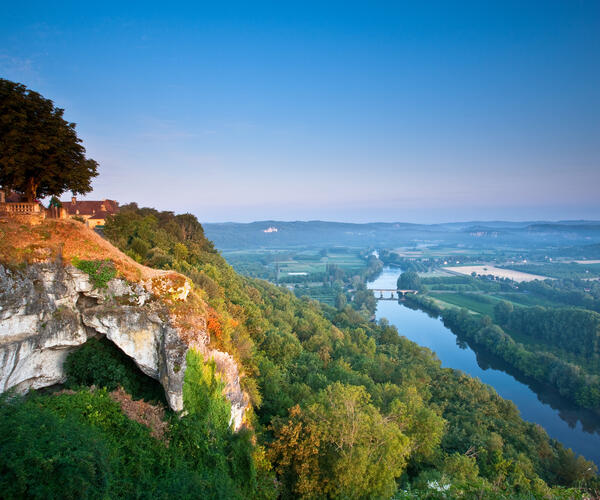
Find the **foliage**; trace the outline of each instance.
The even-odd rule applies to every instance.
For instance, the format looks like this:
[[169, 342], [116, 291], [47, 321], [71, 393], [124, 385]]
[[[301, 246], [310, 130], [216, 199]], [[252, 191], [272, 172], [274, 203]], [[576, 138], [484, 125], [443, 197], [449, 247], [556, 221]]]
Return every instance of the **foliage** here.
[[109, 460], [107, 447], [98, 431], [81, 423], [72, 417], [61, 419], [46, 408], [33, 404], [23, 404], [20, 400], [8, 401], [4, 399], [0, 404], [0, 488], [4, 499], [30, 498], [35, 499], [58, 498], [71, 499], [104, 498], [108, 490]]
[[[580, 406], [593, 409], [600, 407], [600, 376], [588, 374], [579, 366], [567, 361], [543, 348], [517, 342], [500, 326], [492, 324], [489, 317], [474, 317], [465, 310], [453, 310], [449, 309], [442, 312], [444, 323], [455, 333], [463, 338], [483, 347], [495, 354], [524, 374], [536, 380], [553, 385], [562, 396], [571, 400]], [[594, 318], [580, 317], [580, 311], [574, 310], [573, 326], [577, 328], [577, 333], [573, 332], [572, 335], [585, 341], [586, 332], [591, 324], [586, 321], [591, 320], [593, 325]], [[585, 343], [581, 346], [565, 346], [570, 350], [575, 349], [580, 350], [585, 349]], [[517, 314], [520, 321], [523, 317], [518, 308], [512, 314]], [[552, 314], [551, 318], [561, 318], [565, 316]], [[565, 333], [570, 332], [568, 324], [565, 329]], [[563, 328], [551, 331], [563, 332]], [[566, 336], [564, 342], [568, 342]]]
[[[151, 266], [165, 265], [188, 275], [202, 292], [222, 331], [213, 341], [234, 355], [244, 368], [242, 382], [249, 392], [256, 411], [251, 420], [258, 442], [265, 447], [280, 485], [280, 496], [350, 495], [348, 485], [359, 485], [376, 495], [388, 495], [396, 483], [407, 489], [448, 477], [459, 489], [472, 480], [472, 492], [485, 491], [491, 499], [550, 495], [549, 483], [570, 485], [587, 478], [575, 461], [564, 461], [568, 474], [557, 475], [563, 448], [538, 427], [523, 421], [513, 404], [502, 399], [482, 383], [451, 370], [443, 369], [433, 353], [399, 336], [397, 330], [385, 322], [374, 324], [352, 307], [326, 307], [306, 298], [298, 299], [289, 292], [262, 281], [239, 277], [204, 238], [201, 228], [190, 221], [191, 233], [184, 239], [177, 215], [129, 205], [106, 225], [105, 234], [122, 249], [131, 251], [134, 237], [145, 241], [151, 250], [140, 261]], [[229, 435], [215, 419], [203, 420], [192, 413], [179, 424], [209, 435], [219, 450], [228, 450]], [[360, 432], [352, 451], [336, 444], [343, 438], [345, 401], [356, 402]], [[188, 375], [196, 380], [190, 387], [204, 387], [217, 398], [217, 382], [211, 382], [210, 365], [196, 365]], [[383, 443], [380, 456], [368, 451], [380, 431], [399, 446], [397, 456], [386, 455]], [[219, 456], [201, 447], [189, 452], [202, 464], [210, 460], [218, 470], [224, 470]], [[219, 415], [219, 404], [188, 396], [188, 405], [210, 408], [208, 414]], [[354, 458], [349, 476], [343, 467], [349, 455]], [[390, 465], [388, 469], [376, 468], [376, 456]], [[187, 443], [184, 432], [175, 442]], [[186, 245], [187, 251], [176, 250], [176, 244]], [[455, 458], [471, 449], [466, 459]], [[257, 468], [256, 484], [262, 484]], [[423, 299], [420, 294], [406, 301]]]
[[109, 260], [82, 260], [75, 258], [72, 260], [72, 264], [79, 269], [88, 274], [93, 284], [97, 288], [106, 288], [109, 281], [115, 277], [117, 273], [113, 262]]
[[359, 492], [362, 497], [391, 497], [397, 488], [395, 480], [402, 474], [410, 449], [410, 439], [401, 432], [400, 423], [385, 417], [369, 402], [370, 398], [363, 387], [333, 383], [319, 393], [317, 401], [304, 411], [297, 406], [291, 408], [288, 422], [276, 420], [273, 429], [276, 438], [271, 447], [271, 455], [277, 464], [286, 494], [314, 498], [324, 497], [337, 498], [353, 498]]
[[[10, 491], [14, 492], [13, 498], [136, 498], [145, 497], [166, 498], [171, 495], [189, 497], [201, 486], [201, 481], [182, 457], [177, 456], [165, 444], [151, 437], [148, 429], [129, 419], [122, 413], [118, 404], [104, 391], [91, 392], [83, 390], [72, 394], [37, 395], [1, 403], [0, 408], [0, 425], [6, 426], [0, 434], [2, 441], [0, 460], [7, 461], [2, 465], [3, 498], [11, 498]], [[13, 470], [13, 474], [3, 472]]]
[[421, 279], [417, 273], [413, 271], [404, 271], [399, 277], [397, 282], [397, 286], [399, 289], [420, 290], [422, 287]]
[[223, 394], [224, 383], [216, 376], [214, 361], [204, 362], [202, 354], [190, 349], [186, 357], [187, 366], [183, 388], [185, 416], [173, 424], [172, 445], [175, 449], [179, 449], [203, 476], [219, 477], [219, 496], [225, 498], [271, 497], [274, 492], [268, 469], [258, 463], [261, 454], [256, 455], [250, 431], [244, 430], [234, 434], [229, 426], [230, 418], [230, 404]]
[[64, 365], [65, 373], [67, 377], [66, 387], [74, 388], [82, 386], [91, 386], [104, 387], [111, 391], [121, 387], [134, 397], [151, 401], [165, 401], [164, 393], [159, 383], [142, 373], [137, 367], [134, 362], [110, 341], [104, 337], [100, 339], [92, 338], [79, 348], [68, 355]]
[[26, 194], [29, 201], [49, 195], [59, 196], [68, 189], [77, 194], [83, 194], [91, 191], [91, 179], [97, 175], [97, 163], [93, 160], [85, 157], [85, 149], [75, 131], [75, 124], [67, 122], [62, 118], [64, 110], [55, 107], [52, 101], [18, 83], [0, 78], [0, 185]]
[[27, 397], [0, 400], [0, 484], [3, 498], [194, 498], [202, 491], [202, 498], [274, 498], [273, 481], [258, 448], [254, 446], [248, 431], [233, 434], [228, 426], [228, 407], [220, 391], [200, 395], [208, 386], [200, 384], [194, 388], [194, 401], [211, 401], [220, 411], [204, 413], [205, 405], [185, 416], [173, 416], [165, 442], [154, 439], [147, 428], [125, 416], [117, 402], [104, 390], [90, 391], [86, 389], [55, 394], [32, 394]]

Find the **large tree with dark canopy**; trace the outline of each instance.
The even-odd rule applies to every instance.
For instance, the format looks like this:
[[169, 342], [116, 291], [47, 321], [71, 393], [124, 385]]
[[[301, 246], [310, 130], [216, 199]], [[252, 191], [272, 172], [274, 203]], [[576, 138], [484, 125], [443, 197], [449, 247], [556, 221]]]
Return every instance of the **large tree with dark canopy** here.
[[68, 190], [76, 194], [84, 194], [91, 191], [91, 179], [97, 175], [98, 162], [85, 157], [85, 149], [75, 130], [75, 124], [63, 120], [64, 110], [54, 106], [53, 102], [34, 91], [28, 89], [25, 85], [0, 78], [0, 184], [5, 188], [25, 194], [29, 201], [49, 195], [59, 195]]
[[400, 289], [417, 290], [421, 290], [422, 286], [421, 280], [419, 276], [416, 272], [412, 271], [407, 271], [402, 273], [399, 277], [397, 281], [397, 287]]

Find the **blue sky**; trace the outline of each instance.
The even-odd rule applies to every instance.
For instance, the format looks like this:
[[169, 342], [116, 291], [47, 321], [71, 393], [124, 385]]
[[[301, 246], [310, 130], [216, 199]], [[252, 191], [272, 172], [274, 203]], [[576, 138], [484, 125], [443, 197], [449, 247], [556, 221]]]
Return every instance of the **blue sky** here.
[[76, 124], [90, 155], [101, 164], [90, 198], [112, 198], [170, 210], [194, 212], [201, 221], [280, 219], [375, 220], [427, 222], [472, 219], [537, 219], [600, 218], [600, 1], [566, 0], [562, 2], [209, 2], [182, 3], [34, 2], [4, 6], [0, 22], [0, 77], [22, 82], [56, 102]]

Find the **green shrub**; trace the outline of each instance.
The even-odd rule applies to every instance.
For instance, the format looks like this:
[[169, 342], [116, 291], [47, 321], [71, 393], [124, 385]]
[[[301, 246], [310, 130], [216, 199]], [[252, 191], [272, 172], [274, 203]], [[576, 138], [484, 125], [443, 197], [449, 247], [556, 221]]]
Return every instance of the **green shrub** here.
[[77, 258], [74, 258], [71, 263], [76, 267], [89, 275], [92, 282], [96, 288], [106, 288], [109, 281], [115, 277], [117, 273], [113, 262], [109, 260], [81, 260]]
[[89, 426], [84, 425], [71, 415], [61, 419], [48, 409], [36, 404], [24, 404], [20, 398], [9, 402], [3, 401], [0, 405], [0, 489], [2, 498], [9, 499], [25, 498], [40, 499], [82, 499], [105, 498], [108, 487], [109, 466], [108, 449], [99, 432]]
[[93, 337], [77, 350], [69, 354], [64, 365], [67, 378], [66, 387], [92, 386], [105, 387], [109, 390], [113, 390], [121, 386], [136, 399], [144, 399], [150, 401], [166, 402], [163, 389], [158, 382], [142, 373], [132, 360], [110, 341], [105, 336], [99, 339]]

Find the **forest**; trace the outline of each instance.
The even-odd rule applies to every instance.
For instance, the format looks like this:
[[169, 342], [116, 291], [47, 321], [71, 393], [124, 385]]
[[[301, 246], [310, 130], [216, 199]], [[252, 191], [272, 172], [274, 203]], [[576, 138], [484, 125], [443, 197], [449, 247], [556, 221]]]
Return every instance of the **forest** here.
[[[347, 303], [332, 308], [261, 280], [239, 276], [216, 251], [195, 217], [141, 208], [132, 203], [111, 219], [103, 230], [106, 238], [133, 258], [149, 266], [180, 271], [190, 278], [209, 306], [211, 342], [233, 355], [243, 369], [242, 385], [253, 403], [246, 429], [234, 434], [227, 426], [227, 406], [214, 367], [189, 354], [184, 389], [185, 417], [165, 412], [158, 436], [123, 415], [113, 397], [121, 389], [140, 401], [159, 406], [162, 396], [156, 383], [146, 378], [108, 343], [91, 340], [67, 359], [67, 384], [57, 395], [39, 391], [23, 398], [4, 398], [0, 405], [0, 439], [3, 497], [119, 498], [166, 497], [194, 498], [200, 490], [205, 498], [581, 498], [600, 487], [596, 467], [549, 437], [542, 428], [522, 420], [514, 404], [499, 397], [492, 388], [459, 372], [441, 367], [434, 353], [402, 337], [385, 321], [374, 323]], [[64, 446], [75, 436], [79, 445], [75, 449]], [[465, 320], [459, 312], [455, 321]]]

